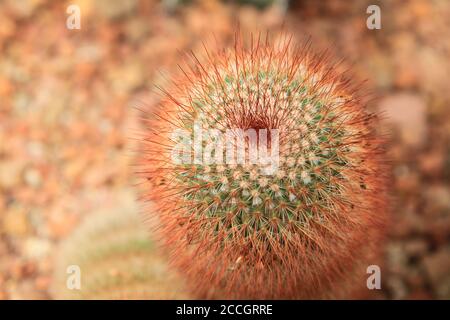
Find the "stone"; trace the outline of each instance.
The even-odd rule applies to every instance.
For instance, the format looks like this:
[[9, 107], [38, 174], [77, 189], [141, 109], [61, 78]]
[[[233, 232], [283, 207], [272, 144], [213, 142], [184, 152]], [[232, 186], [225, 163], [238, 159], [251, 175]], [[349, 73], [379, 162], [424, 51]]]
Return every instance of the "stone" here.
[[26, 210], [22, 206], [14, 205], [7, 210], [5, 215], [3, 219], [2, 228], [4, 232], [8, 235], [12, 236], [19, 237], [27, 235], [30, 231], [31, 227]]
[[438, 150], [436, 151], [424, 154], [419, 157], [419, 165], [422, 172], [428, 176], [433, 177], [437, 177], [441, 175], [443, 170], [445, 159], [443, 152], [442, 152]]
[[385, 116], [385, 122], [394, 126], [399, 131], [402, 141], [411, 147], [422, 147], [427, 138], [426, 103], [422, 97], [418, 95], [404, 92], [392, 94], [379, 101], [379, 109]]
[[404, 249], [406, 253], [410, 256], [414, 257], [418, 257], [423, 255], [427, 252], [428, 248], [428, 246], [427, 242], [423, 239], [412, 239], [404, 243]]
[[446, 299], [450, 298], [450, 279], [449, 275], [450, 265], [450, 246], [447, 246], [432, 254], [426, 257], [423, 261], [423, 266], [429, 280], [434, 290], [439, 296], [449, 294]]
[[51, 244], [49, 240], [41, 238], [33, 237], [32, 238], [28, 238], [25, 242], [23, 248], [23, 252], [24, 256], [30, 259], [39, 259], [46, 256], [50, 253], [51, 248]]
[[24, 168], [24, 164], [19, 161], [7, 160], [9, 161], [0, 162], [0, 190], [7, 190], [12, 189], [17, 186], [21, 183], [21, 174]]
[[425, 192], [425, 198], [427, 203], [427, 207], [431, 210], [438, 212], [450, 212], [450, 190], [448, 186], [441, 184], [437, 184], [428, 187]]
[[28, 168], [30, 169], [25, 170], [24, 177], [26, 184], [33, 188], [38, 188], [41, 186], [42, 182], [42, 178], [41, 174], [38, 169], [32, 168]]
[[121, 18], [130, 14], [136, 10], [138, 2], [135, 0], [124, 1], [118, 0], [98, 0], [94, 2], [95, 6], [96, 12], [103, 16], [104, 16], [108, 19], [116, 19]]

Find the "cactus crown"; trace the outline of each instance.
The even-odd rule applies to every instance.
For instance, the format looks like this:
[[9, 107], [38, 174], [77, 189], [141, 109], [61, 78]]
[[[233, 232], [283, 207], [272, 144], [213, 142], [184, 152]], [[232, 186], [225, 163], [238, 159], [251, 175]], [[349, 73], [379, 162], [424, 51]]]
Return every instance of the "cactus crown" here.
[[[284, 38], [274, 44], [259, 37], [246, 46], [237, 40], [233, 49], [212, 53], [206, 50], [205, 62], [192, 54], [192, 61], [170, 89], [164, 90], [166, 98], [162, 100], [146, 136], [146, 156], [143, 163], [145, 176], [153, 185], [148, 197], [158, 203], [162, 237], [168, 246], [176, 255], [175, 262], [195, 278], [198, 272], [210, 276], [215, 292], [236, 292], [233, 297], [280, 297], [281, 283], [292, 277], [290, 286], [284, 288], [286, 296], [303, 296], [296, 293], [302, 277], [316, 282], [319, 273], [337, 269], [329, 264], [327, 255], [344, 257], [346, 249], [359, 248], [361, 233], [371, 227], [366, 219], [381, 222], [383, 217], [372, 217], [377, 201], [375, 196], [382, 193], [383, 178], [380, 142], [373, 130], [374, 117], [368, 114], [355, 88], [336, 68], [327, 66], [329, 57], [312, 54], [308, 43], [302, 46], [292, 45], [292, 38]], [[180, 141], [173, 138], [172, 132], [178, 128], [187, 132], [190, 142], [194, 142], [196, 129], [208, 130], [212, 128], [224, 136], [230, 133], [237, 135], [236, 128], [244, 130], [253, 129], [260, 140], [262, 130], [277, 130], [277, 141], [268, 137], [268, 149], [274, 149], [277, 143], [277, 168], [269, 175], [260, 163], [252, 163], [247, 159], [252, 155], [251, 142], [245, 145], [246, 163], [195, 162], [195, 154], [189, 155], [190, 163], [173, 163], [171, 153]], [[218, 142], [217, 135], [205, 134], [200, 143], [203, 148]], [[214, 296], [210, 289], [197, 285], [197, 292], [207, 296]], [[249, 276], [248, 270], [272, 270], [267, 274]], [[199, 261], [192, 266], [187, 263], [194, 257]], [[269, 287], [264, 293], [257, 293], [264, 286]], [[214, 155], [226, 152], [216, 148]]]

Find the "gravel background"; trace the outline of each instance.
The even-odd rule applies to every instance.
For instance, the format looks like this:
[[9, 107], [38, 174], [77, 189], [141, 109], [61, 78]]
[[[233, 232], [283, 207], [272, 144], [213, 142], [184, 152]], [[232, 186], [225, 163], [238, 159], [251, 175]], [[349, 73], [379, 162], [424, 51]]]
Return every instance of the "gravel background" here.
[[[218, 41], [228, 42], [232, 39], [235, 25], [239, 20], [242, 33], [268, 28], [273, 31], [283, 28], [300, 37], [311, 35], [315, 47], [328, 47], [344, 57], [359, 77], [367, 80], [375, 98], [369, 107], [381, 110], [387, 116], [383, 125], [392, 135], [388, 153], [393, 162], [394, 178], [392, 182], [393, 214], [382, 272], [382, 290], [376, 294], [381, 299], [450, 299], [450, 94], [448, 77], [450, 72], [450, 2], [445, 0], [415, 0], [357, 1], [294, 1], [287, 7], [285, 1], [259, 9], [253, 4], [242, 5], [232, 1], [88, 1], [5, 0], [0, 3], [0, 299], [46, 299], [51, 297], [49, 289], [52, 280], [55, 249], [60, 241], [66, 238], [83, 217], [114, 202], [118, 193], [128, 193], [134, 181], [132, 173], [133, 137], [139, 129], [136, 106], [152, 103], [156, 98], [151, 92], [152, 84], [163, 82], [163, 75], [176, 67], [179, 49], [200, 50], [204, 39], [211, 39], [213, 33]], [[368, 3], [381, 5], [382, 30], [367, 30], [366, 24]], [[81, 30], [68, 30], [65, 25], [68, 4], [79, 4], [81, 11]], [[255, 0], [248, 3], [272, 2]]]

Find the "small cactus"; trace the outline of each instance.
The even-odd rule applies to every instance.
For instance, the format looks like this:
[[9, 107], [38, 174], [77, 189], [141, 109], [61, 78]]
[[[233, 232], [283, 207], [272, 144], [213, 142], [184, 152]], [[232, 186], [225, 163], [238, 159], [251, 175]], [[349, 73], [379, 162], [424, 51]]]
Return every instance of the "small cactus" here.
[[[155, 248], [140, 220], [133, 206], [120, 206], [113, 210], [98, 212], [89, 216], [61, 246], [59, 255], [56, 261], [54, 282], [52, 288], [53, 297], [57, 299], [180, 299], [187, 298], [181, 287], [179, 279], [168, 271], [165, 260], [155, 252]], [[72, 275], [67, 272], [69, 266], [77, 266], [81, 272], [81, 289], [69, 288], [66, 284], [68, 278]]]
[[[237, 36], [234, 48], [215, 52], [205, 49], [205, 58], [193, 54], [179, 77], [162, 90], [164, 94], [146, 128], [140, 164], [140, 175], [148, 181], [144, 198], [155, 202], [157, 210], [145, 214], [157, 220], [157, 231], [162, 242], [171, 254], [171, 262], [187, 276], [192, 291], [198, 298], [308, 298], [347, 297], [357, 287], [365, 287], [366, 267], [374, 262], [373, 258], [382, 235], [386, 217], [385, 164], [381, 140], [376, 132], [377, 116], [368, 112], [356, 86], [333, 65], [328, 55], [314, 55], [308, 42], [302, 46], [293, 44], [292, 36], [273, 41], [251, 37], [246, 46]], [[276, 129], [278, 133], [278, 167], [269, 175], [259, 163], [206, 163], [194, 153], [188, 155], [187, 162], [174, 161], [173, 154], [180, 142], [172, 133], [181, 130], [188, 133], [188, 144], [195, 140], [195, 130], [199, 127], [203, 129], [213, 128], [224, 135], [237, 128], [259, 132]], [[200, 139], [202, 148], [215, 141], [210, 135]], [[275, 150], [275, 141], [268, 136], [269, 149]], [[245, 148], [247, 158], [252, 154], [249, 141]]]

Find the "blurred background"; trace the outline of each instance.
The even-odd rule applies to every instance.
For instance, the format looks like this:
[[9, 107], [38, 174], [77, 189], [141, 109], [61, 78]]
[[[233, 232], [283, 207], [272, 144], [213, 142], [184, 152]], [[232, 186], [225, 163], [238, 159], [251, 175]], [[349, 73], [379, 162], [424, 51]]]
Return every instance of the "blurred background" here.
[[[135, 201], [122, 200], [133, 196], [133, 132], [139, 128], [139, 111], [132, 107], [151, 102], [156, 98], [151, 94], [153, 85], [162, 81], [162, 74], [175, 70], [180, 50], [201, 50], [202, 40], [215, 38], [223, 47], [231, 41], [238, 22], [242, 33], [284, 29], [300, 39], [310, 35], [315, 47], [332, 49], [339, 57], [343, 57], [361, 79], [365, 79], [375, 98], [370, 105], [386, 115], [383, 125], [393, 137], [388, 147], [393, 166], [392, 196], [393, 209], [382, 274], [382, 289], [375, 295], [381, 299], [450, 299], [450, 85], [450, 0], [387, 0], [383, 1], [305, 0], [249, 0], [243, 1], [183, 0], [84, 0], [62, 1], [28, 0], [3, 0], [0, 4], [0, 299], [49, 299], [56, 296], [52, 286], [53, 279], [58, 272], [54, 264], [60, 243], [69, 238], [82, 220], [98, 211], [121, 210], [139, 212]], [[381, 30], [369, 30], [366, 26], [367, 8], [372, 3], [381, 7]], [[72, 4], [80, 6], [81, 30], [66, 28], [67, 7]], [[120, 277], [112, 265], [110, 275]]]

